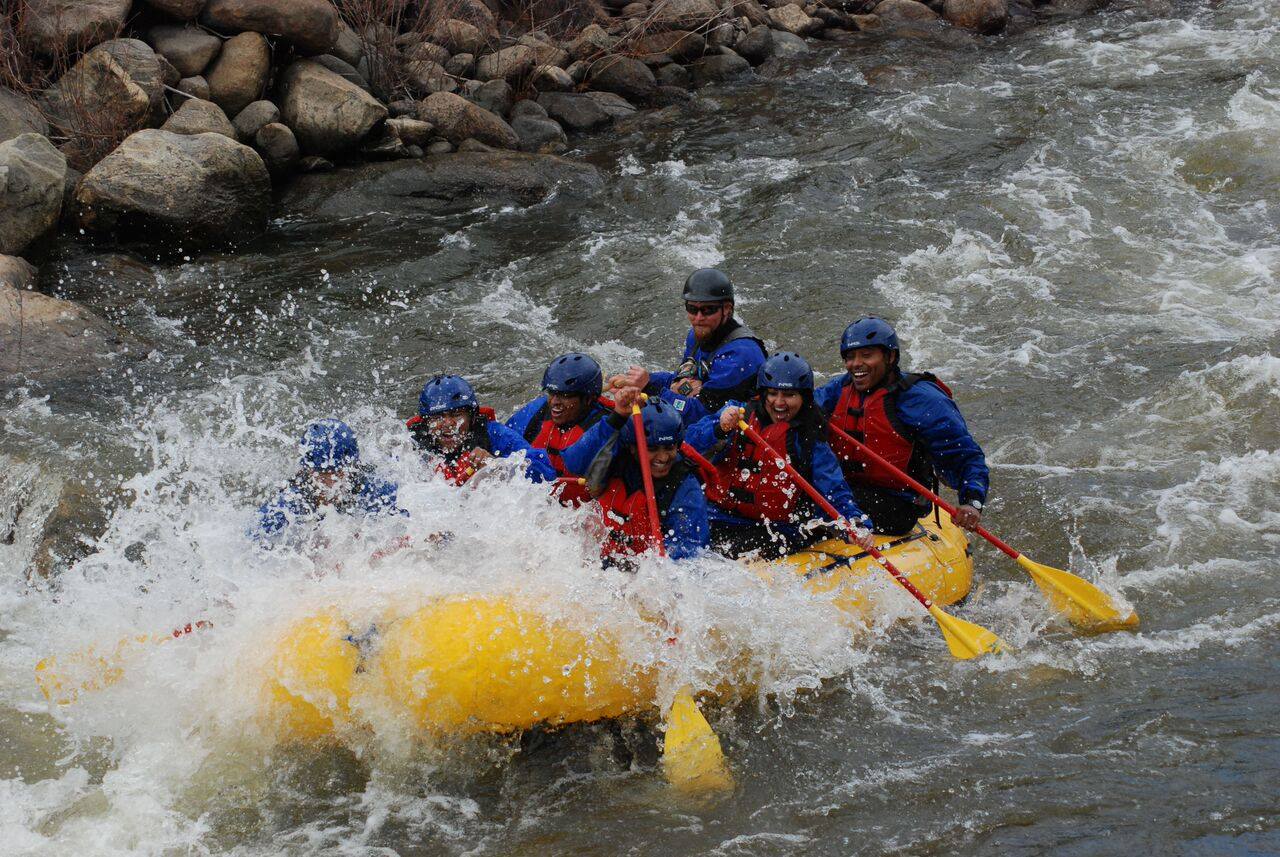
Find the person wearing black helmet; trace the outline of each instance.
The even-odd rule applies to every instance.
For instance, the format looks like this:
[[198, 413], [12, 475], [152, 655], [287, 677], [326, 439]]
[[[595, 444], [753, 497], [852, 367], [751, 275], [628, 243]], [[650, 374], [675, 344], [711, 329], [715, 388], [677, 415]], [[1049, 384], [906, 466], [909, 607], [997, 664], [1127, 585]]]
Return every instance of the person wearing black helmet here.
[[[517, 410], [506, 422], [506, 426], [523, 436], [533, 448], [544, 450], [552, 465], [560, 476], [579, 476], [566, 470], [563, 453], [580, 440], [587, 429], [611, 411], [612, 404], [601, 399], [603, 376], [599, 364], [586, 353], [571, 352], [555, 358], [545, 370], [542, 380], [544, 394]], [[557, 489], [562, 504], [576, 506], [590, 500], [591, 496], [584, 487], [574, 483], [562, 482]]]
[[940, 477], [959, 494], [957, 525], [972, 531], [978, 526], [989, 488], [989, 472], [982, 449], [974, 439], [947, 386], [930, 372], [902, 373], [900, 366], [901, 348], [895, 329], [880, 317], [865, 316], [848, 325], [841, 339], [840, 352], [847, 372], [818, 389], [815, 398], [830, 422], [829, 439], [857, 500], [874, 518], [877, 533], [900, 535], [909, 532], [920, 518], [932, 512], [932, 504], [905, 484], [892, 470], [868, 458], [839, 433], [850, 435], [923, 485], [934, 487]]
[[[734, 290], [731, 280], [722, 272], [712, 267], [695, 270], [686, 280], [683, 289], [684, 306], [691, 328], [687, 336], [681, 366], [674, 372], [651, 372], [634, 365], [626, 373], [611, 380], [611, 386], [637, 386], [652, 394], [658, 394], [682, 410], [682, 397], [694, 397], [707, 412], [716, 411], [731, 399], [744, 400], [753, 395], [757, 373], [767, 356], [763, 341], [734, 315]], [[693, 421], [686, 415], [686, 424]]]
[[[713, 547], [731, 557], [757, 552], [761, 558], [771, 558], [794, 551], [834, 534], [851, 539], [849, 524], [863, 528], [857, 541], [865, 546], [870, 541], [870, 522], [853, 498], [826, 438], [826, 422], [813, 400], [814, 380], [811, 368], [799, 354], [781, 351], [767, 359], [758, 373], [758, 395], [744, 406], [732, 401], [717, 414], [706, 417], [687, 431], [688, 444], [710, 458], [717, 473], [707, 484]], [[825, 516], [780, 463], [780, 455], [842, 515], [841, 521], [822, 523]], [[757, 431], [768, 446], [759, 446], [738, 429], [741, 420]]]

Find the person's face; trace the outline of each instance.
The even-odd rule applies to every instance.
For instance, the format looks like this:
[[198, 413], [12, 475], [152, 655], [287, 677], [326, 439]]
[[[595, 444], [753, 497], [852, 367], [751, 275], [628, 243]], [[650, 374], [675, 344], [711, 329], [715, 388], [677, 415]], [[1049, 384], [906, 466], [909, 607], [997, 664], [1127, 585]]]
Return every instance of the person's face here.
[[651, 473], [654, 478], [663, 478], [669, 474], [677, 459], [677, 449], [675, 445], [663, 445], [648, 448], [648, 453]]
[[690, 324], [694, 331], [696, 341], [704, 341], [732, 316], [733, 308], [732, 302], [698, 302], [686, 301], [685, 308]]
[[554, 425], [561, 427], [574, 424], [583, 417], [587, 408], [587, 398], [579, 394], [552, 392], [547, 392], [550, 415]]
[[797, 391], [770, 389], [766, 391], [765, 400], [766, 409], [772, 419], [776, 422], [787, 422], [793, 419], [799, 412], [803, 404], [803, 395]]
[[855, 349], [844, 354], [844, 364], [850, 375], [854, 389], [861, 393], [874, 388], [886, 378], [892, 365], [892, 359], [888, 350], [879, 346], [872, 346]]
[[346, 470], [334, 470], [332, 471], [312, 471], [310, 476], [311, 486], [316, 495], [322, 503], [333, 504], [340, 500], [349, 490], [350, 480]]
[[444, 412], [440, 414], [426, 416], [427, 428], [432, 437], [444, 452], [453, 452], [461, 446], [464, 438], [470, 429], [472, 416], [470, 409], [464, 408]]

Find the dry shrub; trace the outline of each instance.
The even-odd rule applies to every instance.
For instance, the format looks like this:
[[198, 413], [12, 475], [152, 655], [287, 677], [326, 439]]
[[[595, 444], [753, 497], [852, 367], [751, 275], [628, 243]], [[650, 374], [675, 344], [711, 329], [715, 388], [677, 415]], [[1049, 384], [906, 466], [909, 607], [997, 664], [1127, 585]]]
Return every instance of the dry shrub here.
[[401, 50], [401, 45], [427, 39], [439, 15], [433, 8], [442, 4], [419, 2], [415, 0], [334, 0], [334, 4], [343, 20], [360, 41], [365, 58], [365, 72], [370, 85], [376, 95], [387, 101], [412, 94], [412, 71]]
[[521, 0], [511, 8], [512, 16], [522, 27], [531, 31], [540, 31], [564, 40], [572, 39], [588, 25], [606, 20], [607, 16], [598, 0]]

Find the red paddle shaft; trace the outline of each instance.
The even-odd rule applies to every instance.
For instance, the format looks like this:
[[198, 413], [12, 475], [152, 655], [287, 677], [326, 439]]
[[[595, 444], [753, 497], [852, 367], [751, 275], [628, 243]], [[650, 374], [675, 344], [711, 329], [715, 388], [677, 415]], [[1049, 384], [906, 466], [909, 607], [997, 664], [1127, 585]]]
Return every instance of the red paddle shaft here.
[[[842, 516], [814, 486], [801, 476], [785, 457], [779, 456], [777, 461], [791, 477], [815, 502], [826, 514], [838, 521]], [[875, 547], [865, 547], [864, 550], [880, 563], [893, 577], [927, 609], [932, 609], [932, 601], [917, 588], [881, 553]], [[752, 441], [764, 450], [772, 449], [761, 435], [747, 423], [740, 421], [740, 427]], [[850, 531], [853, 535], [853, 528], [851, 523]]]
[[658, 516], [655, 491], [650, 466], [647, 443], [641, 410], [638, 404], [632, 403], [632, 421], [636, 437], [637, 455], [639, 461], [652, 531], [652, 538], [660, 555], [665, 557], [665, 548], [662, 535], [662, 526]]
[[[935, 493], [872, 450], [865, 444], [859, 441], [838, 427], [828, 423], [829, 428], [869, 458], [893, 472], [907, 484], [954, 517], [957, 513], [957, 509]], [[1021, 554], [984, 528], [980, 526], [975, 531], [1012, 559], [1018, 559]]]

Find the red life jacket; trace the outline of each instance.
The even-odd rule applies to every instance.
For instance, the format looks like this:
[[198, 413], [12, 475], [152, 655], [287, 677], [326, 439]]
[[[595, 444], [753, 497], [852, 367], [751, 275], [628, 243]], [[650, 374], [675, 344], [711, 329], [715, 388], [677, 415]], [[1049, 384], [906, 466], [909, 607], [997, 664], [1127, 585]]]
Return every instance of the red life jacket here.
[[[596, 498], [599, 503], [603, 522], [609, 531], [602, 545], [602, 556], [622, 556], [642, 553], [653, 546], [653, 528], [649, 514], [647, 500], [642, 483], [634, 490], [628, 488], [627, 481], [620, 475], [615, 475], [606, 484], [604, 491]], [[664, 524], [667, 512], [678, 488], [691, 470], [683, 460], [678, 460], [667, 477], [655, 485], [656, 501], [660, 524]]]
[[406, 423], [418, 447], [427, 451], [429, 456], [434, 459], [435, 470], [454, 486], [462, 486], [479, 470], [474, 452], [477, 448], [492, 453], [487, 424], [497, 418], [493, 408], [479, 407], [467, 437], [464, 441], [459, 454], [445, 455], [436, 452], [426, 440], [425, 418], [419, 415], [412, 418]]
[[[847, 377], [829, 422], [863, 443], [892, 464], [927, 486], [933, 479], [932, 467], [927, 450], [916, 441], [914, 434], [898, 417], [896, 403], [898, 395], [923, 380], [931, 382], [951, 398], [951, 390], [931, 373], [901, 375], [866, 395], [859, 394]], [[887, 468], [876, 462], [868, 460], [850, 443], [833, 431], [828, 431], [828, 440], [849, 483], [909, 490], [909, 486]]]
[[[535, 414], [526, 427], [524, 435], [532, 447], [545, 450], [550, 461], [560, 476], [577, 476], [567, 470], [562, 457], [563, 452], [579, 440], [592, 425], [605, 415], [603, 411], [593, 407], [581, 421], [566, 427], [557, 426], [549, 416], [550, 407], [548, 402]], [[590, 493], [584, 486], [571, 483], [557, 483], [555, 491], [563, 505], [577, 507], [593, 499]], [[603, 406], [606, 401], [602, 398], [597, 400]], [[608, 409], [614, 407], [610, 401]]]
[[706, 498], [724, 510], [752, 520], [778, 522], [791, 520], [804, 494], [779, 461], [780, 456], [803, 473], [807, 468], [791, 460], [787, 441], [793, 425], [787, 422], [775, 422], [763, 427], [759, 418], [758, 403], [750, 406], [748, 422], [768, 444], [768, 448], [760, 448], [744, 434], [736, 435], [726, 455], [716, 463], [717, 479], [706, 485]]

